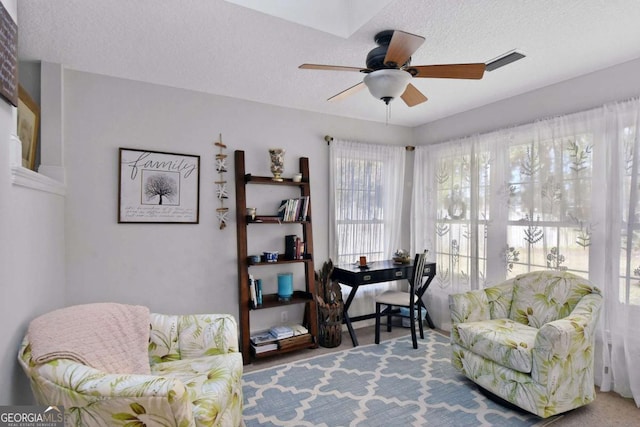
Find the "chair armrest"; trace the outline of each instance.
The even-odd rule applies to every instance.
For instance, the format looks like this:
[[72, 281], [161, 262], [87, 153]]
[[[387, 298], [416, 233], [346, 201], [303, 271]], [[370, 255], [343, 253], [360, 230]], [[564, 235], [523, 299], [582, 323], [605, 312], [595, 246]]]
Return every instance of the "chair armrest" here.
[[[193, 423], [193, 416], [188, 393], [183, 383], [178, 379], [149, 375], [127, 374], [109, 374], [67, 359], [59, 359], [39, 365], [25, 364], [26, 360], [21, 357], [20, 362], [29, 374], [34, 394], [38, 403], [45, 405], [62, 405], [68, 410], [73, 424], [84, 425], [94, 419], [110, 420], [111, 422], [127, 420], [132, 422], [136, 419], [158, 425], [182, 425], [178, 422]], [[52, 396], [56, 397], [57, 401], [52, 401]]]
[[33, 367], [34, 374], [60, 387], [67, 388], [75, 392], [89, 396], [112, 397], [132, 397], [151, 396], [166, 397], [170, 394], [177, 396], [185, 392], [185, 387], [179, 379], [143, 374], [110, 374], [67, 359], [57, 359], [57, 360]]
[[456, 342], [460, 343], [460, 337], [457, 324], [485, 320], [490, 320], [490, 314], [487, 296], [483, 290], [475, 290], [456, 294], [449, 294], [449, 304], [451, 320], [452, 321], [450, 338], [452, 343]]
[[186, 315], [180, 316], [179, 323], [179, 343], [181, 359], [238, 352], [238, 327], [236, 319], [232, 316], [228, 314], [199, 314], [195, 315]]
[[593, 368], [593, 357], [595, 337], [595, 332], [602, 303], [602, 296], [597, 293], [583, 296], [569, 316], [543, 325], [539, 330], [532, 351], [533, 360], [532, 377], [536, 382], [547, 385], [550, 390], [556, 390], [559, 384], [568, 379], [577, 372]]

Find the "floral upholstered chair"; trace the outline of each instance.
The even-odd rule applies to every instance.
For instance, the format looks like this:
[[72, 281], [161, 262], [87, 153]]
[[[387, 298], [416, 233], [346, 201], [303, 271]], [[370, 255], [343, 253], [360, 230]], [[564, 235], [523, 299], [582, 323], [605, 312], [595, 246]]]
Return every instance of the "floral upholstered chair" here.
[[[243, 370], [242, 357], [238, 351], [237, 324], [233, 316], [220, 314], [186, 315], [165, 315], [139, 311], [137, 323], [113, 311], [141, 307], [116, 304], [89, 304], [53, 311], [41, 322], [32, 321], [19, 352], [19, 361], [30, 380], [33, 392], [38, 403], [44, 405], [60, 405], [64, 407], [66, 425], [73, 426], [237, 426], [242, 425], [242, 397], [241, 378]], [[78, 336], [83, 341], [43, 353], [45, 347], [51, 344], [41, 330], [51, 323], [50, 314], [65, 323], [71, 316], [77, 319], [73, 327], [59, 333]], [[87, 320], [81, 317], [107, 311], [107, 316], [84, 325], [98, 331], [92, 334], [80, 329]], [[121, 329], [128, 325], [139, 330], [139, 337], [123, 336]], [[63, 327], [59, 321], [55, 328]]]
[[452, 322], [451, 340], [453, 365], [467, 377], [489, 392], [525, 410], [544, 418], [587, 404], [595, 399], [594, 378], [594, 336], [602, 301], [601, 291], [588, 281], [571, 273], [554, 271], [537, 271], [520, 275], [496, 286], [449, 296]]

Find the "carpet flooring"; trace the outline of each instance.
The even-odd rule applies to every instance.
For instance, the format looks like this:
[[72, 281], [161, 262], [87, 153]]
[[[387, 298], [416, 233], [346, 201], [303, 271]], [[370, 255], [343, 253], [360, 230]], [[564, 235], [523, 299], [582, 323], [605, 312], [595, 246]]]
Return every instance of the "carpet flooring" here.
[[428, 329], [417, 350], [412, 349], [410, 337], [404, 336], [385, 341], [378, 345], [366, 345], [247, 372], [243, 375], [244, 409], [245, 426], [367, 426], [492, 426], [519, 427], [548, 425], [554, 419], [543, 419], [527, 413], [505, 407], [489, 399], [478, 391], [475, 385], [454, 370], [450, 363], [449, 338], [437, 332]]

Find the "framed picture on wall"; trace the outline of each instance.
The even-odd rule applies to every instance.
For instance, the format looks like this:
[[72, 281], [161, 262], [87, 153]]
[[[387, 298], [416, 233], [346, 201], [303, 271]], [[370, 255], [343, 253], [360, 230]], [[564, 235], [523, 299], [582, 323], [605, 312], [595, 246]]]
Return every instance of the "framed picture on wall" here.
[[0, 97], [8, 102], [15, 107], [18, 107], [19, 96], [17, 48], [18, 42], [18, 28], [16, 23], [11, 15], [5, 7], [2, 1], [0, 1]]
[[172, 223], [195, 224], [199, 222], [199, 176], [200, 156], [135, 149], [119, 148], [119, 190], [118, 223]]
[[35, 102], [22, 86], [19, 86], [18, 94], [17, 125], [18, 138], [20, 139], [22, 147], [22, 166], [35, 171], [35, 160], [37, 148], [39, 130], [40, 110], [38, 106]]

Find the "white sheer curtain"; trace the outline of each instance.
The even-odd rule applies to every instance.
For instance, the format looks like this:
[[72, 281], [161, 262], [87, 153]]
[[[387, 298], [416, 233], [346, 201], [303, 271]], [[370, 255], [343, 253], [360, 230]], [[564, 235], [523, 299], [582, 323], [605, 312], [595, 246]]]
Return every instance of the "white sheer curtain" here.
[[[597, 188], [598, 195], [605, 194], [606, 198], [601, 205], [606, 226], [605, 235], [605, 257], [603, 281], [609, 286], [605, 286], [605, 302], [604, 321], [610, 352], [605, 352], [604, 367], [611, 366], [609, 370], [603, 369], [602, 390], [607, 391], [612, 389], [624, 396], [633, 397], [637, 406], [640, 407], [640, 373], [637, 367], [640, 362], [640, 335], [636, 328], [640, 323], [640, 100], [604, 106], [602, 113], [604, 124], [604, 135], [607, 144], [606, 157], [602, 160], [605, 177]], [[610, 355], [610, 360], [605, 359]]]
[[[354, 263], [361, 256], [366, 256], [368, 261], [373, 262], [391, 258], [394, 252], [399, 246], [400, 238], [405, 162], [405, 147], [382, 145], [339, 140], [333, 140], [330, 146], [330, 219], [331, 223], [329, 239], [330, 257], [335, 264]], [[375, 312], [374, 296], [396, 284], [392, 283], [368, 286], [360, 288], [350, 309], [350, 315], [355, 316]], [[343, 293], [348, 294], [349, 288], [343, 286]]]
[[[475, 232], [473, 226], [477, 226], [476, 213], [471, 210], [472, 189], [477, 187], [477, 164], [473, 155], [478, 138], [468, 138], [445, 144], [417, 148], [415, 153], [411, 224], [412, 251], [419, 247], [429, 249], [428, 259], [437, 263], [437, 275], [427, 291], [428, 310], [431, 317], [439, 328], [449, 330], [450, 326], [448, 303], [448, 294], [471, 289], [476, 289], [481, 285], [477, 282], [485, 275], [478, 271], [481, 260], [485, 258], [484, 251], [478, 254], [479, 239], [471, 239], [471, 233]], [[483, 232], [479, 237], [484, 240], [485, 236]]]
[[640, 101], [635, 99], [575, 114], [543, 120], [530, 124], [416, 149], [412, 214], [412, 247], [426, 247], [437, 264], [438, 275], [429, 289], [426, 302], [434, 322], [445, 330], [450, 328], [447, 299], [450, 293], [485, 287], [527, 271], [542, 269], [568, 270], [588, 278], [603, 290], [605, 301], [596, 360], [596, 381], [604, 392], [612, 389], [625, 396], [633, 396], [640, 405], [640, 372], [633, 369], [640, 361], [640, 335], [634, 327], [640, 320], [640, 156], [639, 130]]

